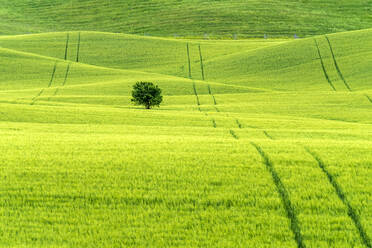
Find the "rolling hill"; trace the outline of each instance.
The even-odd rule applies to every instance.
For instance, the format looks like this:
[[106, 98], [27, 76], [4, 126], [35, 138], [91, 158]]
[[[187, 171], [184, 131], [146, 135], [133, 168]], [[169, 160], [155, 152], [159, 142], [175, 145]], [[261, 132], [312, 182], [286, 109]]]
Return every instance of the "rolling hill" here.
[[273, 37], [292, 37], [296, 34], [301, 37], [367, 28], [372, 28], [372, 0], [335, 1], [331, 0], [322, 1], [276, 0], [261, 1], [253, 0], [212, 1], [190, 0], [186, 1], [170, 0], [132, 0], [126, 1], [114, 0], [98, 1], [94, 0], [90, 1], [68, 0], [70, 1], [54, 0], [35, 1], [27, 0], [0, 0], [0, 33], [7, 34], [19, 34], [41, 32], [81, 30], [126, 33], [170, 37], [176, 35], [192, 37], [193, 36], [202, 37], [206, 35], [212, 37], [240, 37], [262, 37], [266, 34]]
[[[328, 247], [371, 247], [372, 227], [372, 117], [372, 29], [332, 33], [370, 27], [370, 2], [366, 1], [176, 1], [53, 1], [0, 1], [0, 32], [8, 35], [0, 36], [0, 190], [0, 247]], [[130, 103], [131, 86], [138, 81], [153, 81], [163, 90], [164, 101], [159, 108], [148, 110]], [[244, 36], [261, 36], [265, 33], [284, 37], [294, 32], [310, 37], [299, 39], [280, 39], [212, 40], [195, 38], [205, 32], [220, 38], [234, 32]], [[170, 37], [176, 30], [189, 39]], [[144, 32], [168, 37], [151, 37], [140, 35]]]

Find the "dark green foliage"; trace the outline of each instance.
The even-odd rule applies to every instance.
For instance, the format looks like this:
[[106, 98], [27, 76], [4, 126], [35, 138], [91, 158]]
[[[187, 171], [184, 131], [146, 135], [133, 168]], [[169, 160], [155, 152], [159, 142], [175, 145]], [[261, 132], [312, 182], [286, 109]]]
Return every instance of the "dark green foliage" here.
[[159, 106], [162, 101], [161, 89], [156, 85], [155, 85], [151, 82], [137, 82], [133, 87], [132, 93], [132, 97], [131, 101], [138, 105], [143, 105], [148, 109], [149, 109], [154, 106]]

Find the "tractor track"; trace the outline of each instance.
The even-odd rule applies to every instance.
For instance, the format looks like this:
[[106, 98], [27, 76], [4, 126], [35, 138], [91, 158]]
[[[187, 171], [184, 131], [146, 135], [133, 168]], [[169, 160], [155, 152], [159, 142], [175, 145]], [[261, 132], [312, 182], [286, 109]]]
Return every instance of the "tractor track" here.
[[272, 140], [275, 140], [268, 132], [264, 130], [263, 132], [266, 137]]
[[[64, 80], [61, 87], [64, 87], [67, 81], [70, 69], [70, 62], [67, 66], [66, 71], [64, 78]], [[56, 96], [58, 92], [60, 89], [60, 87], [56, 88], [56, 89], [53, 95], [54, 96]]]
[[234, 139], [238, 140], [239, 138], [236, 134], [231, 128], [229, 131], [231, 135]]
[[352, 90], [348, 83], [346, 81], [339, 67], [336, 59], [334, 53], [331, 43], [327, 35], [325, 35], [325, 37], [328, 43], [332, 57], [335, 67], [339, 76], [348, 90], [351, 92]]
[[347, 209], [348, 216], [351, 218], [355, 225], [358, 231], [364, 245], [369, 248], [372, 248], [371, 241], [363, 227], [361, 223], [358, 215], [351, 205], [347, 199], [345, 194], [333, 175], [328, 171], [324, 163], [318, 155], [309, 149], [310, 148], [305, 147], [305, 150], [317, 161], [318, 165], [323, 172], [327, 177], [329, 181], [329, 182], [333, 187], [336, 193], [339, 198], [343, 203]]
[[372, 102], [372, 98], [370, 97], [366, 94], [367, 95], [365, 95], [367, 99], [368, 99], [371, 104]]
[[286, 212], [287, 216], [290, 221], [290, 227], [295, 237], [295, 239], [298, 248], [304, 248], [306, 247], [304, 243], [298, 219], [289, 197], [288, 191], [286, 189], [274, 167], [267, 154], [263, 151], [261, 147], [251, 141], [251, 145], [255, 147], [257, 151], [260, 155], [263, 161], [271, 175], [274, 183], [279, 194]]
[[336, 89], [331, 80], [326, 70], [323, 59], [321, 55], [318, 43], [316, 39], [314, 39], [314, 40], [318, 53], [321, 64], [322, 69], [325, 77], [328, 83], [335, 92], [336, 90]]
[[[49, 82], [47, 88], [50, 88], [54, 80], [57, 66], [57, 61], [54, 65], [51, 77]], [[44, 87], [43, 89], [41, 89], [39, 93], [34, 96], [31, 101], [30, 105], [34, 105], [37, 100], [37, 98], [41, 96], [43, 93], [45, 89]]]

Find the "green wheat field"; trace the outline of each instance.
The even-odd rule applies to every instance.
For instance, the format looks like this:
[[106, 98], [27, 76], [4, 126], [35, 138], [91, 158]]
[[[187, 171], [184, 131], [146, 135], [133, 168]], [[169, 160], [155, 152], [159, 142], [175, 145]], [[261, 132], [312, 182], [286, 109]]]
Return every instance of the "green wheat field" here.
[[[217, 1], [187, 0], [37, 0], [0, 0], [0, 247], [224, 247], [281, 248], [372, 247], [372, 0], [310, 0], [221, 0]], [[132, 85], [139, 81], [152, 81], [162, 89], [164, 100], [160, 107], [149, 110], [131, 104]]]

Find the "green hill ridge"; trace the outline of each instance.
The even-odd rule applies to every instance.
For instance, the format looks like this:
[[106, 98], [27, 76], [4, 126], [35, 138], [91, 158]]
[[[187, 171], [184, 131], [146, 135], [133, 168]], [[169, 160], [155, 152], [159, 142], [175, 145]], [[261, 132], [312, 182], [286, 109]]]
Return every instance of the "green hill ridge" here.
[[98, 31], [172, 37], [173, 35], [203, 37], [204, 35], [212, 37], [263, 37], [265, 33], [269, 36], [292, 37], [296, 34], [301, 37], [368, 28], [372, 28], [372, 4], [370, 0], [337, 1], [329, 0], [325, 1], [275, 0], [266, 1], [224, 0], [220, 1], [182, 0], [155, 0], [151, 1], [141, 0], [131, 0], [127, 1], [113, 0], [102, 1], [54, 0], [35, 1], [27, 0], [0, 0], [0, 34], [12, 34], [75, 30]]

